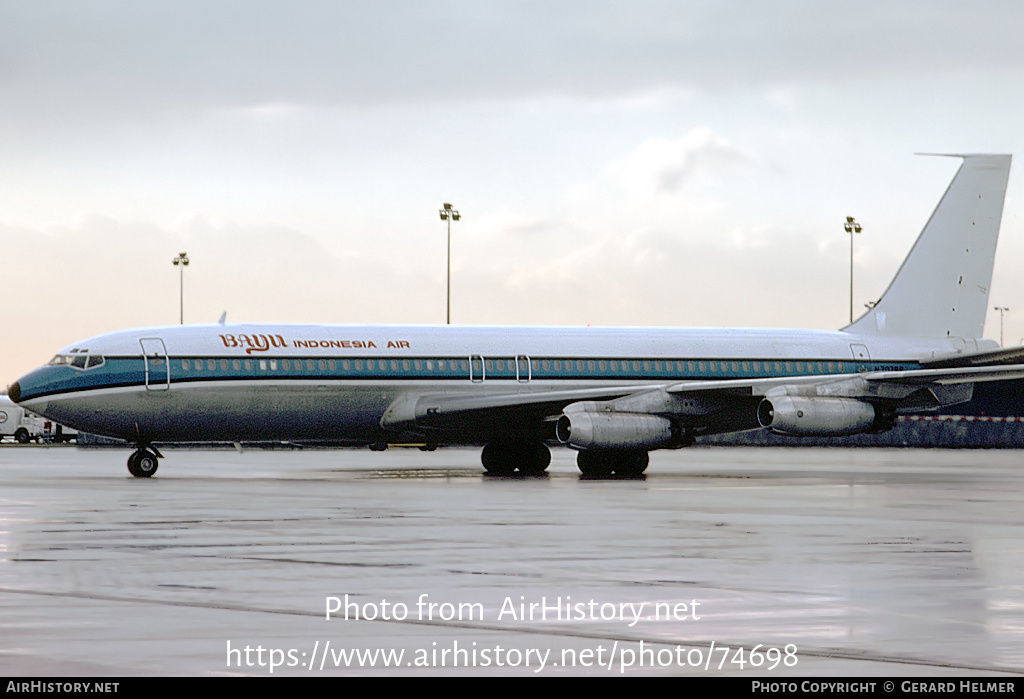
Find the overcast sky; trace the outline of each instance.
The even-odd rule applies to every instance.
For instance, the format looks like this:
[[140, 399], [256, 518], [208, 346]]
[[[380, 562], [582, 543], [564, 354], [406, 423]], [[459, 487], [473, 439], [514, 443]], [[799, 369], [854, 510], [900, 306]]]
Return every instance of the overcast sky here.
[[[956, 159], [915, 157], [914, 152], [1009, 152], [1015, 155], [990, 305], [1007, 306], [1006, 343], [1024, 339], [1024, 204], [1019, 173], [1024, 153], [1024, 5], [1013, 1], [699, 2], [290, 1], [189, 2], [0, 0], [0, 258], [3, 262], [0, 388], [76, 340], [116, 329], [178, 322], [180, 273], [171, 260], [185, 250], [192, 262], [184, 272], [185, 322], [212, 323], [226, 310], [229, 322], [444, 323], [446, 227], [436, 212], [447, 200], [463, 213], [452, 232], [452, 316], [455, 323], [841, 327], [849, 314], [849, 239], [841, 226], [849, 214], [865, 228], [854, 242], [856, 308], [880, 295], [958, 167]], [[999, 315], [990, 310], [985, 336], [999, 339]]]

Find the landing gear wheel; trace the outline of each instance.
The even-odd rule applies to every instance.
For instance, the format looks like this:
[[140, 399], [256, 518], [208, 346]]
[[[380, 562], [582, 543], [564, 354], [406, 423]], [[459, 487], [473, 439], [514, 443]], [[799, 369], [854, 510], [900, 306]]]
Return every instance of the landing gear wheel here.
[[131, 454], [127, 463], [129, 472], [135, 477], [140, 478], [148, 478], [154, 475], [158, 468], [158, 458], [155, 453], [147, 449], [139, 449]]
[[605, 478], [609, 477], [634, 478], [641, 476], [645, 471], [649, 463], [649, 456], [647, 452], [641, 451], [579, 451], [577, 458], [577, 465], [582, 475], [587, 478]]
[[524, 448], [518, 464], [518, 469], [521, 474], [526, 475], [539, 475], [544, 473], [550, 464], [551, 458], [551, 454], [549, 448], [540, 442], [527, 445]]
[[489, 475], [502, 476], [512, 475], [515, 470], [515, 464], [508, 449], [503, 445], [495, 443], [489, 443], [483, 447], [481, 454], [481, 461], [485, 470]]
[[638, 477], [644, 473], [649, 463], [649, 456], [647, 452], [627, 452], [619, 457], [615, 473], [624, 477]]
[[517, 443], [507, 443], [493, 442], [486, 444], [481, 454], [481, 461], [485, 470], [489, 475], [502, 476], [508, 476], [516, 474], [534, 476], [543, 474], [550, 463], [551, 457], [550, 451], [547, 446], [539, 442]]
[[581, 473], [585, 477], [592, 478], [607, 477], [611, 475], [613, 471], [612, 456], [606, 452], [596, 451], [580, 451], [577, 456], [577, 465]]

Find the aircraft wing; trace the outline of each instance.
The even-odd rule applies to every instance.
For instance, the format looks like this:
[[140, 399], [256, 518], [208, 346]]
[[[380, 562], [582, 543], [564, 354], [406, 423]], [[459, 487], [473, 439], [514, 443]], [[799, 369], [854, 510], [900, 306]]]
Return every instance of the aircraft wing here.
[[555, 419], [564, 407], [575, 402], [591, 400], [608, 400], [641, 392], [664, 388], [662, 384], [639, 385], [638, 384], [577, 389], [519, 392], [470, 393], [433, 393], [408, 395], [391, 405], [381, 420], [384, 427], [406, 427], [414, 425], [437, 428], [451, 427], [462, 421], [475, 417], [479, 420], [499, 419], [502, 414], [518, 413], [531, 415], [541, 420], [548, 418]]
[[[698, 435], [749, 429], [764, 425], [791, 434], [839, 435], [887, 429], [898, 410], [929, 409], [970, 400], [975, 382], [1024, 379], [1024, 364], [991, 364], [980, 366], [957, 366], [896, 371], [875, 371], [851, 374], [637, 384], [565, 390], [552, 390], [409, 394], [392, 404], [381, 420], [382, 427], [440, 435], [480, 433], [490, 439], [523, 434], [551, 440], [553, 423], [576, 423], [575, 433], [604, 426], [607, 437], [596, 436], [590, 446], [615, 449], [640, 444], [648, 447]], [[650, 428], [664, 435], [648, 443], [631, 436]], [[798, 421], [812, 415], [814, 424], [803, 433]], [[619, 444], [614, 435], [629, 432], [629, 441]], [[793, 416], [789, 423], [779, 423], [791, 412]], [[759, 415], [767, 403], [771, 414]]]

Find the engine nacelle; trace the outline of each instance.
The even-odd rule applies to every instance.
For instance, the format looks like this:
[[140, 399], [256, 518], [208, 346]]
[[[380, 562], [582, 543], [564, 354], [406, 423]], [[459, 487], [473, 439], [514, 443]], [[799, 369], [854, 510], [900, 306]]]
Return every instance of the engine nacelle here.
[[869, 403], [853, 399], [832, 397], [813, 397], [778, 396], [763, 399], [756, 410], [760, 425], [780, 434], [799, 436], [843, 436], [871, 431], [879, 417], [876, 408]]
[[556, 424], [556, 436], [560, 441], [578, 449], [647, 450], [672, 446], [677, 439], [672, 422], [666, 418], [654, 415], [622, 413], [597, 413], [581, 411], [564, 412]]

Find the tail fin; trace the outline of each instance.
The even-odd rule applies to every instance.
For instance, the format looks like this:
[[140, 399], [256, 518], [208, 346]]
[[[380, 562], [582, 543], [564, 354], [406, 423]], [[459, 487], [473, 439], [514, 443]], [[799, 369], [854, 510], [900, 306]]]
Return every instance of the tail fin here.
[[959, 155], [963, 163], [893, 280], [876, 305], [843, 330], [851, 333], [877, 335], [980, 338], [983, 332], [996, 247], [1011, 160], [1011, 155]]

